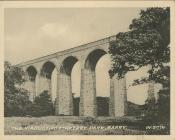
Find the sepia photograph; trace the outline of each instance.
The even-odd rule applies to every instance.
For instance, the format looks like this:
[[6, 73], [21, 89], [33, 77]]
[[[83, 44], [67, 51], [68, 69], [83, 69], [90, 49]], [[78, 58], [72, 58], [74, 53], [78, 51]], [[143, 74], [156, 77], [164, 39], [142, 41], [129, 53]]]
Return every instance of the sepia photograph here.
[[171, 107], [170, 71], [171, 65], [170, 61], [171, 47], [170, 43], [171, 33], [171, 6], [130, 6], [125, 7], [115, 6], [110, 7], [106, 6], [88, 7], [81, 6], [37, 7], [5, 7], [3, 12], [4, 24], [4, 68], [3, 72], [4, 76], [3, 112], [4, 120], [4, 135], [109, 135], [171, 135]]

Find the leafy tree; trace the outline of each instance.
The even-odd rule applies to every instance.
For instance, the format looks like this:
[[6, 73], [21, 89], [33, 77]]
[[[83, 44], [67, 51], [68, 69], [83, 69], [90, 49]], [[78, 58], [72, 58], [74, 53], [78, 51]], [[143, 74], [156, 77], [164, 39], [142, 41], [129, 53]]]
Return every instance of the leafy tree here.
[[49, 96], [48, 91], [43, 91], [39, 96], [35, 98], [32, 108], [32, 115], [35, 116], [39, 117], [40, 116], [46, 116], [53, 115], [54, 113], [54, 109], [52, 101], [50, 95]]
[[121, 78], [130, 71], [135, 71], [141, 68], [146, 66], [150, 68], [147, 72], [148, 72], [148, 76], [141, 79], [136, 79], [133, 85], [152, 82], [162, 84], [163, 88], [159, 93], [159, 98], [158, 102], [159, 114], [163, 107], [165, 111], [166, 110], [165, 106], [161, 106], [160, 110], [160, 100], [164, 100], [168, 106], [169, 102], [170, 74], [170, 68], [169, 64], [170, 60], [170, 45], [169, 47], [170, 41], [170, 8], [166, 8], [148, 8], [145, 10], [141, 10], [139, 18], [133, 20], [129, 27], [129, 32], [123, 32], [116, 34], [116, 40], [110, 43], [109, 53], [112, 55], [113, 61], [112, 67], [109, 73], [111, 77], [117, 73], [120, 79]]
[[20, 89], [16, 87], [16, 85], [20, 85], [21, 84], [25, 81], [24, 76], [24, 72], [19, 68], [11, 65], [9, 62], [5, 61], [4, 66], [5, 71], [4, 72], [4, 83], [5, 93], [8, 93], [13, 94], [19, 90]]
[[25, 81], [24, 76], [24, 72], [19, 68], [11, 65], [9, 62], [5, 61], [4, 66], [5, 71], [4, 72], [4, 115], [7, 116], [22, 116], [27, 115], [31, 107], [31, 102], [29, 99], [28, 92], [25, 90], [21, 88], [20, 89], [20, 84], [21, 84]]

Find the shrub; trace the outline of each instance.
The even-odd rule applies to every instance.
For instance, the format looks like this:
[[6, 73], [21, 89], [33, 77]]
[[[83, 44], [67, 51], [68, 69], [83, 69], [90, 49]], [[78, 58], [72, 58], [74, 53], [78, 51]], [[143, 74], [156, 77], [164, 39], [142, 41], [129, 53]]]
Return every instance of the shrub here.
[[26, 93], [22, 92], [18, 93], [17, 93], [13, 95], [10, 95], [8, 98], [8, 102], [5, 102], [4, 113], [5, 117], [10, 116], [25, 116], [31, 114], [31, 111], [32, 103], [29, 99], [28, 95]]
[[48, 91], [46, 91], [42, 92], [38, 97], [36, 97], [33, 103], [32, 110], [32, 116], [36, 116], [37, 117], [42, 116], [46, 116], [53, 115], [54, 113], [54, 106], [51, 99], [50, 94], [49, 96]]

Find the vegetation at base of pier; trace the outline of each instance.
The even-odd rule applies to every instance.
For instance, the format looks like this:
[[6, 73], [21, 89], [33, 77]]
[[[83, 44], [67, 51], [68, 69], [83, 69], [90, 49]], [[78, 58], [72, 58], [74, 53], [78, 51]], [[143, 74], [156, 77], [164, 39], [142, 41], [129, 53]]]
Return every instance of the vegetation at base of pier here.
[[54, 115], [54, 110], [50, 95], [45, 91], [35, 98], [34, 102], [32, 102], [29, 100], [29, 96], [28, 91], [20, 87], [22, 86], [20, 86], [25, 80], [25, 76], [24, 71], [23, 71], [19, 68], [11, 65], [9, 62], [5, 62], [4, 65], [4, 70], [5, 68], [4, 75], [4, 116], [43, 116]]
[[27, 90], [23, 89], [19, 86], [16, 86], [21, 84], [25, 81], [24, 77], [24, 73], [20, 68], [13, 66], [8, 62], [5, 62], [4, 65], [4, 70], [5, 68], [4, 75], [4, 115], [7, 116], [23, 116], [27, 115], [28, 110], [30, 110], [31, 106], [31, 102], [27, 93]]
[[33, 102], [31, 115], [34, 116], [38, 116], [36, 117], [43, 116], [47, 116], [54, 115], [54, 106], [52, 102], [51, 98], [47, 91], [44, 91], [44, 92], [40, 94], [40, 95], [35, 98], [34, 102]]
[[112, 41], [110, 44], [109, 52], [112, 56], [112, 67], [109, 73], [111, 77], [117, 74], [121, 79], [125, 75], [130, 71], [136, 71], [143, 67], [151, 67], [147, 72], [148, 76], [140, 79], [136, 79], [133, 85], [142, 84], [152, 82], [161, 84], [163, 88], [158, 92], [159, 98], [157, 104], [153, 98], [146, 101], [145, 113], [147, 117], [148, 122], [152, 120], [167, 121], [167, 123], [170, 119], [170, 65], [169, 67], [170, 59], [170, 7], [164, 8], [154, 8], [148, 8], [145, 10], [141, 10], [139, 18], [133, 19], [131, 24], [129, 26], [129, 31], [125, 32], [121, 32], [116, 35], [116, 41]]

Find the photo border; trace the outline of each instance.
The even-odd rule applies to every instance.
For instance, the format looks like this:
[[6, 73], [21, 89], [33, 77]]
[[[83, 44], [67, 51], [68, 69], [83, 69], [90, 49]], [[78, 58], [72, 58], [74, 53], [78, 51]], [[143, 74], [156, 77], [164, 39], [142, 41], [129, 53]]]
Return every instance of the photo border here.
[[[173, 125], [175, 122], [174, 120], [175, 116], [175, 101], [172, 99], [175, 99], [175, 77], [173, 80], [173, 74], [175, 74], [175, 39], [173, 40], [175, 32], [175, 26], [174, 28], [175, 23], [174, 18], [175, 20], [175, 1], [168, 0], [162, 1], [164, 0], [158, 1], [127, 1], [123, 0], [125, 1], [0, 1], [0, 92], [0, 104], [1, 102], [0, 109], [0, 139], [5, 140], [23, 140], [24, 138], [27, 140], [32, 138], [32, 140], [36, 140], [40, 139], [44, 140], [51, 139], [57, 139], [55, 138], [63, 139], [65, 140], [70, 139], [74, 140], [81, 139], [85, 140], [90, 139], [111, 140], [115, 139], [130, 140], [143, 140], [141, 139], [148, 140], [152, 140], [150, 139], [159, 140], [168, 140], [175, 140], [175, 126]], [[115, 7], [126, 7], [124, 8], [131, 7], [160, 7], [158, 6], [165, 7], [170, 7], [170, 15], [171, 19], [170, 28], [170, 37], [171, 41], [170, 46], [171, 53], [170, 70], [170, 82], [171, 80], [170, 87], [170, 96], [171, 96], [170, 100], [171, 104], [170, 109], [170, 116], [171, 114], [170, 121], [170, 135], [4, 135], [4, 95], [3, 97], [4, 91], [4, 50], [5, 46], [4, 37], [4, 9], [7, 8], [49, 8], [78, 7], [88, 8], [91, 7], [102, 8], [106, 7], [110, 8]]]

